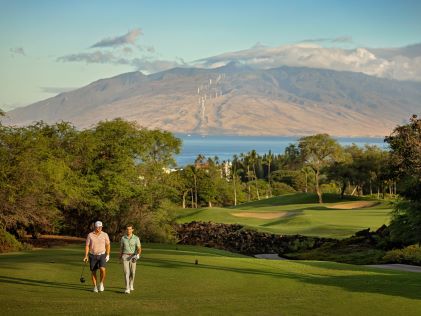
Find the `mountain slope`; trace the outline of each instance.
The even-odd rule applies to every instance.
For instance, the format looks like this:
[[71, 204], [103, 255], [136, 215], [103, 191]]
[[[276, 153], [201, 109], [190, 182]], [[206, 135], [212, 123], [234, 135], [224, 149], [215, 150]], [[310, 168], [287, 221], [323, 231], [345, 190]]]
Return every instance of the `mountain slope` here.
[[62, 120], [71, 122], [81, 128], [92, 126], [98, 121], [120, 117], [136, 121], [144, 127], [165, 129], [175, 132], [213, 134], [262, 135], [303, 135], [323, 132], [338, 136], [383, 136], [389, 134], [393, 128], [414, 113], [418, 113], [421, 108], [421, 83], [397, 81], [377, 78], [358, 73], [296, 67], [283, 67], [266, 70], [256, 70], [233, 63], [230, 63], [223, 67], [214, 69], [176, 68], [147, 76], [139, 72], [126, 73], [112, 78], [99, 80], [79, 89], [61, 94], [49, 99], [8, 112], [3, 124], [27, 125], [34, 121], [43, 120], [50, 123]]

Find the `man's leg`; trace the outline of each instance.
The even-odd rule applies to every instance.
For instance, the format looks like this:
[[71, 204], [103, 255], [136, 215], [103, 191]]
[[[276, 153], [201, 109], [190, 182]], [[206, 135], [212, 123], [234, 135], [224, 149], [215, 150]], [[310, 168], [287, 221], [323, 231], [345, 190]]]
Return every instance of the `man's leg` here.
[[122, 259], [123, 261], [123, 269], [125, 280], [125, 285], [126, 289], [125, 291], [126, 293], [130, 293], [130, 257], [127, 255], [123, 255]]
[[104, 283], [106, 275], [106, 255], [104, 254], [98, 258], [100, 273], [100, 281], [99, 290], [100, 292], [104, 291]]
[[98, 292], [97, 286], [97, 282], [96, 269], [97, 269], [96, 264], [97, 264], [94, 256], [90, 255], [89, 254], [89, 259], [91, 274], [91, 279], [94, 286], [93, 292]]
[[92, 270], [91, 272], [91, 276], [92, 282], [94, 286], [93, 290], [94, 292], [98, 292], [97, 283], [97, 279], [96, 270]]
[[96, 270], [93, 270], [92, 272], [91, 270], [91, 274], [92, 282], [95, 288], [97, 285], [97, 281]]
[[103, 285], [106, 275], [106, 269], [105, 267], [101, 267], [100, 270], [100, 281]]
[[130, 289], [131, 291], [134, 290], [134, 281], [136, 269], [136, 262], [131, 262], [130, 260]]

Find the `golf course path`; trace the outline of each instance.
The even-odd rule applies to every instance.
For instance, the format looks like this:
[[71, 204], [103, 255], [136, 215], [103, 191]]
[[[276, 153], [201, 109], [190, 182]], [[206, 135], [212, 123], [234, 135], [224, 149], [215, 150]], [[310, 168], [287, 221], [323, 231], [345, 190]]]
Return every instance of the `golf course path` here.
[[416, 272], [421, 273], [421, 266], [408, 265], [404, 264], [381, 264], [377, 265], [367, 265], [367, 267], [379, 268], [386, 269], [403, 271], [412, 272]]

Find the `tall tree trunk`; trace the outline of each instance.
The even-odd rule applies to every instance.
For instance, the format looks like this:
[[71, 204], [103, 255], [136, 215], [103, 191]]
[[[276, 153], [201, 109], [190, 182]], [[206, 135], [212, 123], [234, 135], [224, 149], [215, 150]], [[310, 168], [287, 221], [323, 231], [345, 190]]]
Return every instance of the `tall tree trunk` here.
[[197, 182], [196, 175], [194, 175], [194, 179], [195, 193], [195, 208], [198, 208], [198, 197], [197, 186]]
[[191, 195], [191, 208], [194, 208], [194, 194], [193, 189], [190, 189]]
[[340, 192], [341, 198], [342, 200], [344, 197], [344, 195], [346, 188], [347, 183], [344, 181], [341, 188], [341, 194]]
[[370, 178], [369, 185], [370, 191], [370, 195], [374, 194], [373, 193], [372, 188], [372, 182]]
[[237, 199], [236, 184], [236, 179], [235, 174], [234, 172], [233, 179], [234, 195], [234, 206], [238, 205], [237, 204]]
[[188, 194], [189, 190], [188, 190], [184, 192], [183, 193], [182, 208], [185, 209], [186, 207], [186, 195]]
[[253, 163], [253, 168], [255, 183], [256, 191], [258, 200], [260, 200], [260, 198], [257, 182], [257, 177], [254, 164]]
[[315, 176], [316, 188], [316, 192], [318, 196], [319, 202], [319, 203], [323, 203], [322, 196], [322, 194], [319, 183], [319, 170], [316, 170]]
[[250, 171], [248, 163], [247, 165], [247, 179], [248, 195], [248, 201], [252, 200], [251, 199], [251, 195], [250, 180]]
[[303, 172], [305, 173], [305, 193], [308, 193], [308, 176], [307, 172]]
[[269, 191], [269, 196], [272, 197], [271, 179], [270, 177], [271, 167], [270, 169], [271, 165], [269, 161], [268, 164], [268, 175]]

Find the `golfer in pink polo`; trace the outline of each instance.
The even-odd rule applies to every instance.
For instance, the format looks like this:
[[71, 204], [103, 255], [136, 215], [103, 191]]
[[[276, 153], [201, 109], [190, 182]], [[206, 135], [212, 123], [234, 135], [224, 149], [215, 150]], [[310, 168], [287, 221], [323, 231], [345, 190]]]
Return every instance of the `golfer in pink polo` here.
[[[87, 262], [89, 259], [92, 280], [94, 287], [93, 291], [97, 293], [99, 290], [100, 292], [104, 291], [104, 282], [106, 274], [106, 264], [109, 260], [110, 250], [110, 240], [108, 234], [102, 231], [102, 226], [103, 226], [101, 221], [97, 221], [95, 224], [95, 230], [88, 234], [86, 241], [85, 253], [84, 262]], [[97, 278], [96, 271], [98, 268], [100, 271], [100, 283], [98, 288], [97, 284]]]

